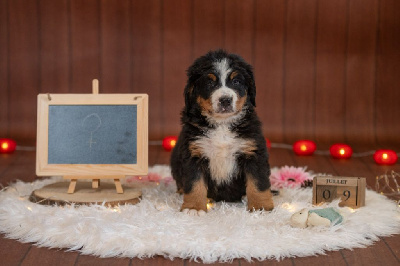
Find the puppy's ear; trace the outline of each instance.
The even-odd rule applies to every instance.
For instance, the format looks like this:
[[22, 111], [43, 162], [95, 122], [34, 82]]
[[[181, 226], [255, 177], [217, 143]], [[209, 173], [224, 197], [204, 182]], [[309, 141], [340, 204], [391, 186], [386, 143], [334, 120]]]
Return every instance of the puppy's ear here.
[[256, 104], [255, 100], [256, 94], [256, 88], [253, 71], [251, 67], [252, 66], [247, 66], [246, 70], [248, 75], [247, 79], [248, 95], [251, 103], [255, 108]]

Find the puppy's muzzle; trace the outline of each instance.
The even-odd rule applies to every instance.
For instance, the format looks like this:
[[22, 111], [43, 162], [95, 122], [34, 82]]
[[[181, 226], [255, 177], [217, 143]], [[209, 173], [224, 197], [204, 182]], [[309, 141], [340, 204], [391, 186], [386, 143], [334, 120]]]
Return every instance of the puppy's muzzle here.
[[233, 101], [232, 97], [224, 96], [222, 97], [220, 97], [218, 103], [218, 108], [217, 112], [222, 113], [228, 113], [233, 112], [233, 107], [232, 103]]

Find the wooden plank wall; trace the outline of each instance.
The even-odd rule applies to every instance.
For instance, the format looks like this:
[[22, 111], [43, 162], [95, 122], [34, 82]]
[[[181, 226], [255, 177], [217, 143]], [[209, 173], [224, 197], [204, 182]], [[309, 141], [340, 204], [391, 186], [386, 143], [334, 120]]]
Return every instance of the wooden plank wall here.
[[186, 79], [185, 70], [194, 59], [212, 49], [223, 48], [239, 54], [255, 67], [257, 90], [257, 111], [264, 125], [265, 136], [276, 142], [292, 142], [300, 138], [310, 138], [320, 142], [364, 142], [381, 144], [400, 141], [400, 0], [341, 0], [333, 1], [311, 0], [252, 0], [248, 1], [236, 0], [114, 0], [0, 0], [0, 137], [11, 137], [20, 141], [34, 141], [36, 132], [36, 94], [41, 93], [86, 93], [91, 91], [91, 79], [99, 77], [101, 93], [148, 93], [150, 97], [150, 139], [159, 139], [168, 134], [176, 135], [180, 129], [179, 113], [183, 105], [183, 89]]

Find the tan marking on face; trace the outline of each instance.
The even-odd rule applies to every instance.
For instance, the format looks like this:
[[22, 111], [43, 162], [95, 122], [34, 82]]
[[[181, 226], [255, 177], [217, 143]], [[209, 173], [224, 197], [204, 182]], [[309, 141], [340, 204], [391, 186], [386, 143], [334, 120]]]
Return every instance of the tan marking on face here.
[[231, 80], [238, 75], [238, 72], [234, 71], [230, 74], [230, 78]]
[[236, 102], [236, 113], [240, 112], [241, 111], [243, 107], [246, 102], [247, 98], [247, 95], [246, 95], [242, 97], [238, 97], [238, 100]]
[[197, 99], [197, 102], [200, 106], [203, 112], [205, 112], [209, 114], [211, 114], [213, 113], [213, 109], [211, 99], [205, 99], [199, 96]]
[[247, 177], [246, 188], [246, 192], [248, 203], [248, 210], [251, 211], [257, 210], [261, 210], [263, 209], [267, 211], [271, 211], [274, 207], [273, 198], [270, 189], [268, 189], [264, 191], [259, 191], [256, 185], [256, 181], [252, 176], [248, 174]]
[[181, 211], [185, 209], [193, 209], [198, 211], [202, 210], [206, 212], [207, 212], [207, 189], [202, 178], [200, 178], [200, 180], [194, 182], [192, 189], [190, 193], [184, 194], [183, 199], [183, 203], [181, 209]]
[[214, 81], [218, 80], [217, 79], [215, 75], [211, 73], [210, 74], [206, 75]]

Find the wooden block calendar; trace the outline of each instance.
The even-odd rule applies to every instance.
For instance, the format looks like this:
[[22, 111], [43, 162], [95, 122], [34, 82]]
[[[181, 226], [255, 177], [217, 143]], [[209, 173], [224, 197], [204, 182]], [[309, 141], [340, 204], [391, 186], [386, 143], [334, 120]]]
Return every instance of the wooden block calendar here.
[[359, 177], [345, 177], [323, 176], [316, 176], [313, 180], [313, 204], [316, 205], [320, 204], [324, 202], [330, 202], [336, 199], [341, 198], [339, 205], [341, 207], [345, 206], [353, 208], [357, 208], [361, 207], [365, 205], [365, 201], [366, 179]]

